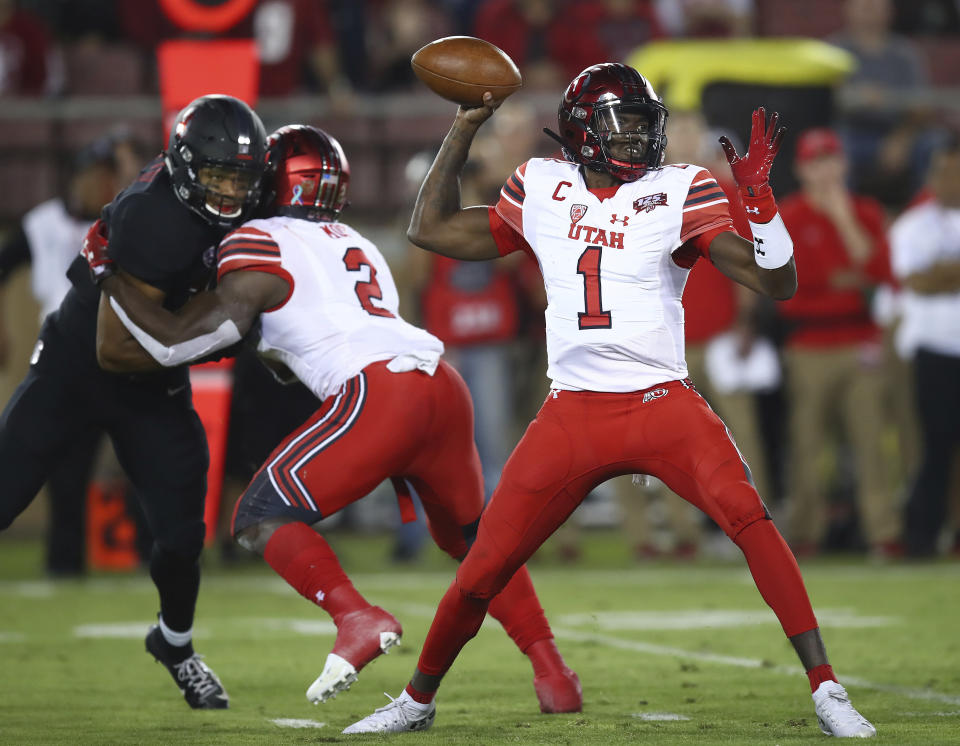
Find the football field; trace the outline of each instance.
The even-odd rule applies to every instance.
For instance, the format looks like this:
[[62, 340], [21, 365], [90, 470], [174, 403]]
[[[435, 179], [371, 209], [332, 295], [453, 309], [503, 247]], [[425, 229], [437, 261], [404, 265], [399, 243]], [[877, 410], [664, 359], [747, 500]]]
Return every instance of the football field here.
[[[584, 684], [584, 711], [580, 714], [544, 716], [538, 711], [529, 664], [491, 619], [464, 651], [440, 689], [435, 727], [424, 733], [395, 736], [341, 736], [342, 729], [399, 693], [411, 674], [434, 609], [452, 577], [455, 565], [432, 548], [418, 565], [397, 567], [386, 562], [388, 539], [335, 534], [328, 537], [361, 593], [394, 613], [406, 628], [402, 646], [364, 669], [352, 690], [321, 706], [310, 705], [303, 693], [322, 668], [336, 631], [326, 614], [298, 596], [259, 561], [228, 567], [207, 557], [195, 632], [196, 646], [221, 678], [232, 699], [228, 711], [190, 711], [165, 670], [144, 652], [143, 637], [158, 608], [148, 574], [96, 574], [82, 581], [49, 581], [40, 574], [40, 545], [0, 538], [0, 744], [200, 744], [385, 742], [456, 744], [595, 744], [648, 743], [747, 744], [828, 743], [817, 727], [807, 681], [773, 614], [758, 595], [743, 561], [706, 559], [684, 564], [632, 562], [617, 533], [587, 532], [582, 563], [566, 566], [535, 557], [530, 570], [561, 650]], [[856, 706], [878, 728], [879, 742], [891, 744], [960, 744], [960, 562], [876, 565], [858, 557], [812, 560], [802, 566], [834, 667]]]

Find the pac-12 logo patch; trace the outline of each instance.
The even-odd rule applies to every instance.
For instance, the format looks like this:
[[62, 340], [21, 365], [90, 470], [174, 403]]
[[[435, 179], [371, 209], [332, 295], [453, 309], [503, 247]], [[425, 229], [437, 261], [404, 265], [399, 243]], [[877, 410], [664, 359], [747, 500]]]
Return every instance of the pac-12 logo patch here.
[[664, 397], [668, 394], [668, 389], [662, 388], [658, 388], [645, 392], [643, 398], [642, 403], [646, 403], [650, 401]]
[[651, 195], [647, 195], [634, 201], [633, 206], [637, 214], [644, 212], [650, 213], [658, 206], [667, 206], [667, 197], [666, 193], [658, 193]]
[[573, 204], [570, 209], [570, 218], [573, 223], [577, 223], [583, 218], [587, 211], [588, 207], [583, 204]]

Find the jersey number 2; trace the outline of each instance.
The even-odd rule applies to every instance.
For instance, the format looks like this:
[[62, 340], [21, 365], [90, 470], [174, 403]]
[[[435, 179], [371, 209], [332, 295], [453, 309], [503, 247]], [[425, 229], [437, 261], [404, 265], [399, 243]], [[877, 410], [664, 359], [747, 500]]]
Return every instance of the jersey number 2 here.
[[578, 312], [579, 329], [589, 329], [612, 328], [611, 312], [602, 310], [602, 302], [600, 280], [600, 263], [602, 251], [601, 246], [588, 246], [580, 256], [577, 265], [577, 272], [584, 276], [584, 284], [585, 312]]
[[374, 316], [394, 318], [394, 314], [388, 310], [373, 305], [372, 300], [382, 300], [382, 292], [376, 278], [377, 272], [361, 249], [356, 247], [348, 248], [343, 257], [343, 261], [348, 271], [360, 271], [363, 266], [369, 267], [369, 281], [357, 281], [355, 285], [355, 292], [362, 307], [366, 312]]

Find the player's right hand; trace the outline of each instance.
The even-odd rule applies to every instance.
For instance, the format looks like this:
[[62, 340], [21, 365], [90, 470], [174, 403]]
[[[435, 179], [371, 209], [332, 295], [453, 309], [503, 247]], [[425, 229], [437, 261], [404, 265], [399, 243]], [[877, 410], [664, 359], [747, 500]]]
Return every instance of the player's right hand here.
[[493, 97], [492, 93], [488, 91], [483, 94], [483, 104], [479, 106], [471, 107], [460, 106], [456, 118], [474, 125], [478, 126], [488, 119], [502, 103], [502, 100], [497, 100]]
[[82, 244], [81, 254], [88, 263], [91, 279], [98, 285], [114, 273], [114, 262], [107, 254], [108, 242], [106, 225], [99, 218], [88, 230]]

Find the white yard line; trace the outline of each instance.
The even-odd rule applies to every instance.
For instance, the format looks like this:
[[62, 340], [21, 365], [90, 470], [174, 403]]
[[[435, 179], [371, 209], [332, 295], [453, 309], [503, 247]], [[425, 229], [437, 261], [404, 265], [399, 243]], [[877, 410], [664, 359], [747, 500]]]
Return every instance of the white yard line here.
[[[554, 627], [553, 632], [557, 638], [580, 642], [585, 642], [652, 655], [687, 659], [702, 663], [711, 663], [746, 668], [756, 668], [794, 677], [803, 674], [799, 666], [770, 665], [761, 660], [694, 651], [591, 633], [587, 633], [569, 629]], [[910, 688], [873, 682], [856, 676], [842, 676], [842, 683], [852, 686], [865, 688], [899, 695], [912, 699], [941, 702], [952, 705], [960, 705], [960, 696], [940, 693], [935, 691]]]
[[269, 721], [280, 727], [301, 729], [306, 728], [322, 728], [326, 726], [325, 722], [316, 721], [307, 719], [283, 718], [269, 719]]

